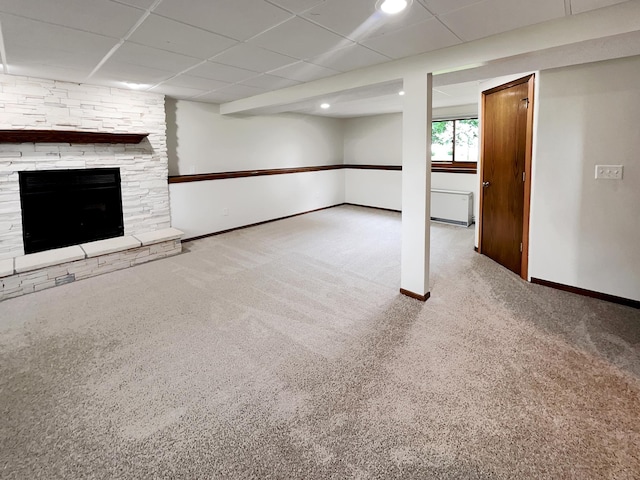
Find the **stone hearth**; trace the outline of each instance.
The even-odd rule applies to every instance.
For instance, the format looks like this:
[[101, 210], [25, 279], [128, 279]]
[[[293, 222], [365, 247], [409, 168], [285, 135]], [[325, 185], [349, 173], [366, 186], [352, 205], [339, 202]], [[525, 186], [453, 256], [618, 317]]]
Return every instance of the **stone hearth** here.
[[132, 236], [119, 237], [41, 252], [8, 259], [0, 260], [0, 300], [18, 296], [118, 270], [181, 253], [182, 249], [180, 238], [184, 233], [179, 230], [171, 228]]

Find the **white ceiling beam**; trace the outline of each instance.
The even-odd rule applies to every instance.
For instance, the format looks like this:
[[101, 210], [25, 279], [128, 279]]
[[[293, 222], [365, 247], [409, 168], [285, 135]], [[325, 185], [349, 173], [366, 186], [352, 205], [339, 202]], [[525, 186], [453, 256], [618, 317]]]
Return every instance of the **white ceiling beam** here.
[[319, 97], [337, 92], [400, 79], [406, 74], [414, 72], [432, 72], [436, 74], [479, 67], [501, 59], [572, 44], [624, 34], [640, 30], [640, 2], [630, 1], [608, 7], [527, 27], [456, 46], [365, 68], [326, 78], [222, 104], [219, 109], [221, 114], [249, 113], [253, 110], [299, 102], [306, 99]]

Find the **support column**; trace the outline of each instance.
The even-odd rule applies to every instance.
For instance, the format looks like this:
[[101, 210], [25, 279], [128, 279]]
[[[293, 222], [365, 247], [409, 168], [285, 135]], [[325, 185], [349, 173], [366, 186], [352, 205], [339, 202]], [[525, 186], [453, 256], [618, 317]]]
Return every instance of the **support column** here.
[[413, 73], [404, 77], [403, 118], [402, 190], [402, 239], [401, 262], [401, 293], [425, 302], [429, 297], [430, 235], [431, 145], [432, 73]]

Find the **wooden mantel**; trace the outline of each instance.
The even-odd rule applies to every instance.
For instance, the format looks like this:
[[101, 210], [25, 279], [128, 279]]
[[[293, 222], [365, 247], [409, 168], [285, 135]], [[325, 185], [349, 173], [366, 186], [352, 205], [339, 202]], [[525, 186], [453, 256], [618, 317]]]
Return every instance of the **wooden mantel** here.
[[82, 144], [103, 143], [137, 144], [147, 137], [149, 133], [113, 133], [99, 132], [77, 131], [53, 130], [0, 130], [0, 143], [69, 143]]

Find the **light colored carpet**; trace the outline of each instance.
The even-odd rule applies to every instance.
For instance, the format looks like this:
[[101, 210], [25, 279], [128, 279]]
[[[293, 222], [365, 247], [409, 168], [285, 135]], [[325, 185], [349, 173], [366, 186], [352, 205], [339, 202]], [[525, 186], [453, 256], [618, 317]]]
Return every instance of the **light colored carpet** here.
[[640, 311], [531, 285], [473, 251], [473, 230], [437, 224], [432, 227], [432, 297], [426, 304], [399, 295], [400, 214], [344, 206], [184, 244], [188, 252], [174, 257], [0, 303], [0, 479], [169, 478], [173, 479], [398, 478], [488, 479], [499, 478], [640, 478]]

